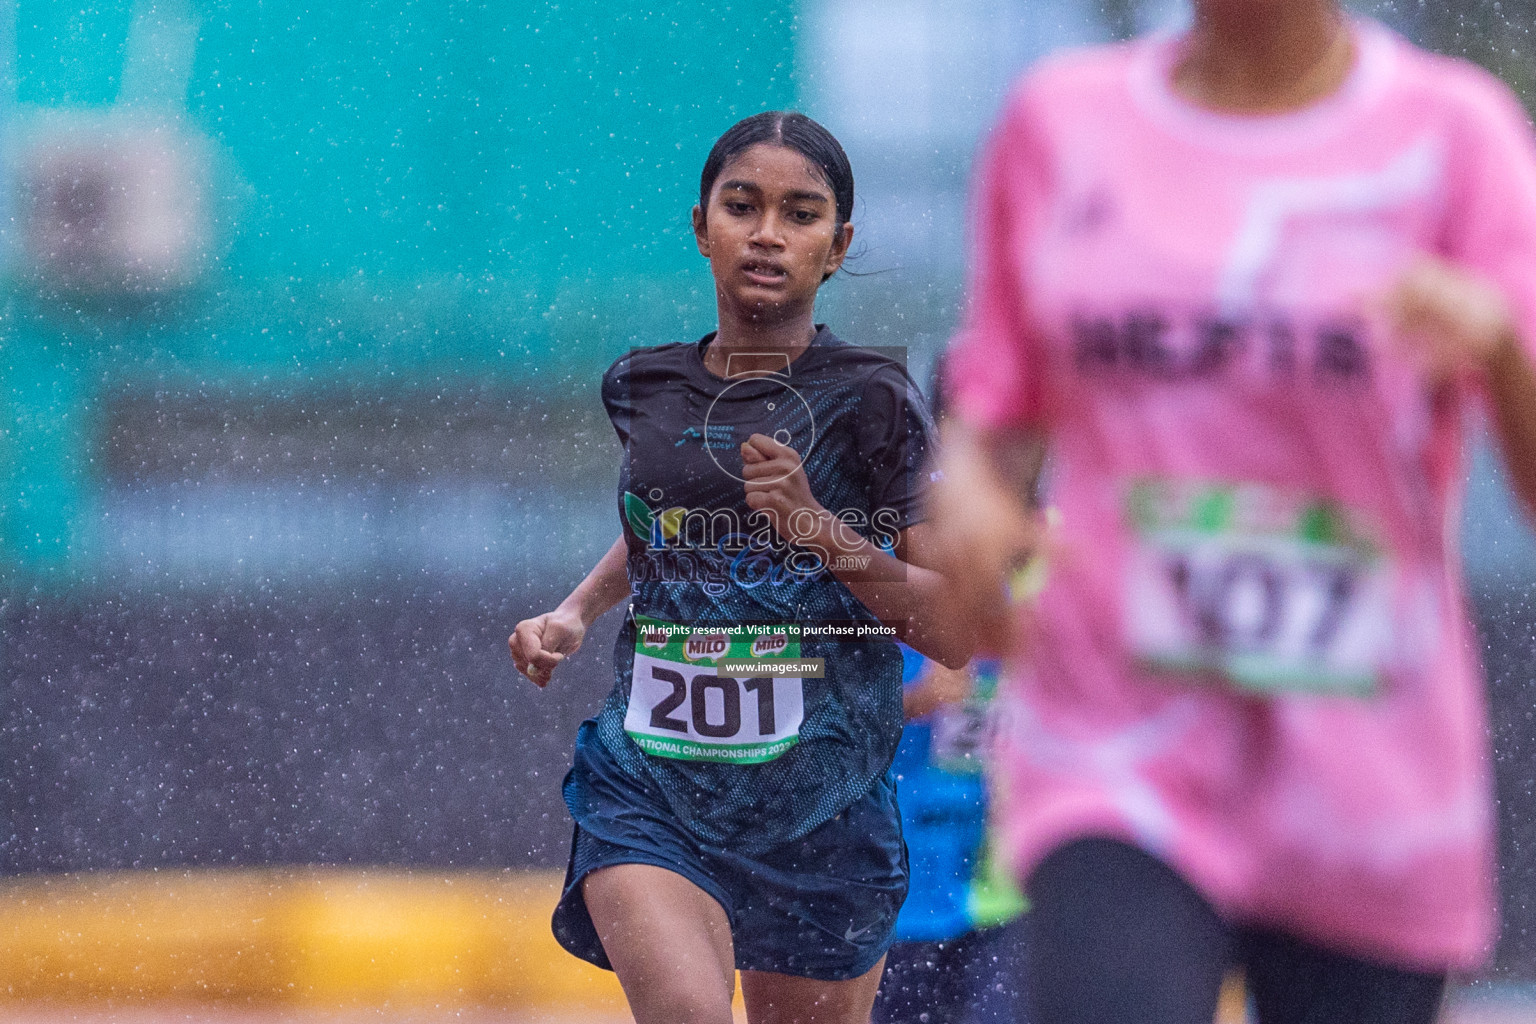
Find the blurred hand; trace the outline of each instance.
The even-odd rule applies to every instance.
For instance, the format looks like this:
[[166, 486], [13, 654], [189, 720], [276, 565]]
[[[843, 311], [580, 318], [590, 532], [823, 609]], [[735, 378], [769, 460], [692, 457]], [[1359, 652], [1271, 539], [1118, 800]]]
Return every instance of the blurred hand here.
[[763, 434], [754, 433], [740, 446], [745, 484], [745, 499], [749, 509], [771, 511], [775, 530], [787, 541], [797, 542], [801, 539], [791, 535], [792, 527], [791, 519], [797, 511], [807, 510], [815, 517], [814, 522], [828, 518], [811, 491], [799, 453]]
[[960, 702], [970, 696], [974, 688], [969, 669], [949, 669], [935, 663], [928, 663], [918, 680], [903, 692], [903, 716], [909, 721], [927, 716], [942, 706]]
[[1440, 383], [1462, 371], [1481, 367], [1490, 363], [1504, 346], [1515, 344], [1514, 320], [1507, 301], [1495, 286], [1473, 273], [1441, 259], [1422, 255], [1404, 272], [1385, 297], [1384, 310], [1390, 325], [1431, 383]]
[[1013, 494], [986, 466], [987, 453], [980, 451], [969, 438], [948, 446], [939, 459], [943, 471], [929, 493], [929, 518], [943, 573], [947, 578], [960, 621], [980, 639], [984, 649], [1004, 655], [1020, 646], [1019, 621], [1008, 594], [1008, 582], [1027, 561], [1040, 542], [1041, 528], [1036, 517], [1027, 510], [1022, 494]]
[[578, 651], [587, 628], [578, 614], [560, 609], [518, 622], [508, 641], [511, 655], [519, 671], [540, 688], [547, 685], [555, 668], [568, 657]]

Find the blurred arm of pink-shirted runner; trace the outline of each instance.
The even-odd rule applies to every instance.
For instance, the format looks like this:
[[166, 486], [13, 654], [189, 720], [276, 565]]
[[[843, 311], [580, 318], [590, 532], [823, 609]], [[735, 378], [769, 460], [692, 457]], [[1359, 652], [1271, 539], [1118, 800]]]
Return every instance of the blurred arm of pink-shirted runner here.
[[983, 646], [999, 652], [1016, 648], [1021, 637], [1007, 595], [1007, 581], [1031, 553], [1040, 535], [1028, 502], [1043, 458], [1045, 439], [1044, 361], [1026, 295], [1022, 294], [1015, 266], [1018, 241], [1029, 227], [1048, 175], [1047, 160], [1032, 129], [1027, 88], [1015, 93], [986, 146], [976, 178], [970, 229], [971, 260], [966, 318], [945, 359], [947, 397], [952, 416], [945, 428], [931, 499], [931, 516], [946, 569], [954, 577], [960, 613], [985, 637]]
[[1481, 70], [1466, 68], [1460, 92], [1465, 115], [1457, 124], [1463, 136], [1450, 152], [1451, 200], [1445, 214], [1444, 242], [1438, 254], [1446, 263], [1429, 259], [1409, 268], [1390, 304], [1407, 319], [1408, 337], [1438, 348], [1422, 354], [1433, 364], [1458, 363], [1473, 368], [1484, 391], [1514, 487], [1532, 516], [1536, 518], [1536, 138], [1522, 106], [1506, 86]]

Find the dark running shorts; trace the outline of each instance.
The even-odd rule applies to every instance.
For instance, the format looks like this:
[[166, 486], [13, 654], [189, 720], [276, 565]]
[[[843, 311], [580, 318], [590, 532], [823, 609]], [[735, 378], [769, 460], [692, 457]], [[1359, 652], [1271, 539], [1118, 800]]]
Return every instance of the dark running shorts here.
[[893, 781], [889, 772], [849, 808], [804, 836], [751, 859], [693, 839], [675, 820], [660, 794], [618, 768], [588, 721], [579, 733], [575, 764], [564, 783], [566, 801], [577, 821], [563, 893], [552, 920], [554, 935], [567, 952], [607, 970], [613, 968], [599, 940], [582, 896], [581, 881], [594, 869], [620, 864], [649, 864], [672, 871], [701, 888], [723, 907], [731, 926], [737, 968], [833, 981], [860, 977], [874, 967], [892, 943], [896, 918], [906, 893], [908, 874]]

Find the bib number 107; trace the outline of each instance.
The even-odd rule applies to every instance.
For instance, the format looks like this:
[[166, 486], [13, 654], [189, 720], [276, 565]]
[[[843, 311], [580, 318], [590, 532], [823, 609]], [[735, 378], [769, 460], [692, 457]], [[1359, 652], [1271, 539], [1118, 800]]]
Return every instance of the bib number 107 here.
[[1296, 689], [1318, 692], [1367, 693], [1375, 689], [1391, 639], [1391, 590], [1387, 574], [1374, 559], [1349, 556], [1335, 547], [1320, 550], [1295, 542], [1252, 544], [1210, 541], [1148, 544], [1135, 551], [1129, 581], [1126, 611], [1132, 649], [1150, 667], [1181, 671], [1218, 671], [1244, 688], [1265, 691]]
[[1203, 645], [1220, 649], [1260, 651], [1285, 646], [1288, 639], [1303, 654], [1324, 655], [1337, 636], [1358, 585], [1358, 569], [1344, 564], [1288, 566], [1254, 552], [1241, 552], [1217, 559], [1199, 559], [1187, 551], [1169, 554], [1166, 569], [1179, 601]]

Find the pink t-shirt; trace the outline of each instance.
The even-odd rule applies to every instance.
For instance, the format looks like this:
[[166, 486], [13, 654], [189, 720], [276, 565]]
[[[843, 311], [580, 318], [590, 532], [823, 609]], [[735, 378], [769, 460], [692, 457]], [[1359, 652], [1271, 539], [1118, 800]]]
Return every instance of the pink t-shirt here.
[[1503, 85], [1470, 65], [1421, 52], [1374, 22], [1356, 23], [1357, 65], [1336, 95], [1295, 114], [1246, 118], [1207, 111], [1178, 98], [1169, 83], [1179, 41], [1167, 37], [1064, 56], [1035, 69], [1012, 93], [978, 172], [970, 311], [949, 359], [951, 397], [960, 415], [984, 427], [1041, 427], [1050, 438], [1049, 500], [1061, 510], [1060, 544], [1033, 628], [1038, 640], [1013, 678], [998, 760], [1001, 825], [1016, 868], [1025, 873], [1055, 846], [1087, 833], [1125, 838], [1171, 862], [1229, 916], [1410, 967], [1472, 967], [1484, 960], [1493, 935], [1492, 812], [1481, 679], [1454, 549], [1466, 413], [1480, 392], [1477, 379], [1431, 390], [1384, 329], [1373, 302], [1416, 251], [1440, 254], [1498, 283], [1516, 307], [1527, 343], [1536, 338], [1536, 153], [1524, 113]]

